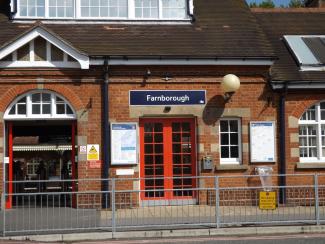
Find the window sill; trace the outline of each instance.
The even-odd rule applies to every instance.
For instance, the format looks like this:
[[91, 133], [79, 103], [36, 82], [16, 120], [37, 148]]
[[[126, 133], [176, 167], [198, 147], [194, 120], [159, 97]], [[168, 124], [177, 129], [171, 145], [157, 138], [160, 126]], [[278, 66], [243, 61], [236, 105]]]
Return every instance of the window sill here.
[[325, 169], [325, 163], [303, 163], [299, 162], [296, 164], [296, 168], [299, 169]]
[[244, 171], [248, 169], [248, 166], [247, 165], [235, 164], [223, 164], [225, 165], [220, 165], [216, 166], [216, 171]]

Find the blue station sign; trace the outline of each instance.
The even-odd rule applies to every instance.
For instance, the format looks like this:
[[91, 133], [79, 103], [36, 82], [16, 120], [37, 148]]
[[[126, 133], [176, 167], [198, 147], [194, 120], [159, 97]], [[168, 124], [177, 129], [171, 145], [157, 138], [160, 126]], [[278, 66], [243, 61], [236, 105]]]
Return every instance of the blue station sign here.
[[129, 104], [132, 105], [145, 106], [166, 105], [206, 105], [206, 90], [130, 90], [129, 93]]

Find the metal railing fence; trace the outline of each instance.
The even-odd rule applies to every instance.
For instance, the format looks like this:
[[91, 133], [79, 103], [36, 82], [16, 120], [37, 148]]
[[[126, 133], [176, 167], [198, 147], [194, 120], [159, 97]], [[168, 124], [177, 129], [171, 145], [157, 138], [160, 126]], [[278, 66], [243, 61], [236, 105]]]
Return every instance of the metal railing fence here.
[[[87, 179], [51, 181], [22, 181], [4, 182], [7, 187], [10, 182], [14, 185], [14, 192], [9, 194], [5, 191], [2, 195], [2, 209], [0, 213], [0, 229], [2, 236], [9, 235], [72, 232], [81, 232], [99, 230], [115, 232], [119, 231], [136, 230], [170, 229], [191, 227], [206, 228], [218, 228], [234, 226], [256, 225], [254, 226], [269, 225], [321, 224], [325, 223], [325, 174], [295, 174], [290, 175], [272, 175], [271, 179], [273, 183], [272, 191], [276, 192], [276, 210], [263, 210], [259, 208], [259, 193], [264, 190], [258, 175], [240, 176], [220, 176], [160, 178], [151, 179], [139, 178]], [[109, 191], [101, 191], [102, 182], [106, 180], [109, 186]], [[286, 177], [286, 186], [278, 186], [279, 177]], [[5, 202], [11, 200], [11, 208], [5, 208]]]

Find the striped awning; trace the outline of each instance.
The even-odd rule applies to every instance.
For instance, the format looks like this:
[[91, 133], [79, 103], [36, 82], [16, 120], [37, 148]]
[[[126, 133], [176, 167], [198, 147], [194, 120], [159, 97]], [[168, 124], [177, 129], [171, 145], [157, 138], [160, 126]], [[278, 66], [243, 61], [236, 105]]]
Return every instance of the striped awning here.
[[70, 145], [20, 145], [18, 146], [13, 146], [13, 151], [70, 151], [72, 150], [72, 146]]

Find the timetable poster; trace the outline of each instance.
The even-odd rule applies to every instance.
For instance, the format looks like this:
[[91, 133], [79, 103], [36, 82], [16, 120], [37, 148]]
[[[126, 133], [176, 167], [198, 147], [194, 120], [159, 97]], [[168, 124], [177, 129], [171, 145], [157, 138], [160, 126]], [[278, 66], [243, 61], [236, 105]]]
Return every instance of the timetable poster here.
[[111, 146], [112, 150], [111, 155], [111, 159], [112, 165], [122, 165], [137, 164], [137, 123], [111, 123]]
[[275, 162], [276, 155], [275, 148], [275, 123], [272, 121], [261, 121], [257, 122], [250, 122], [250, 154], [251, 162]]

